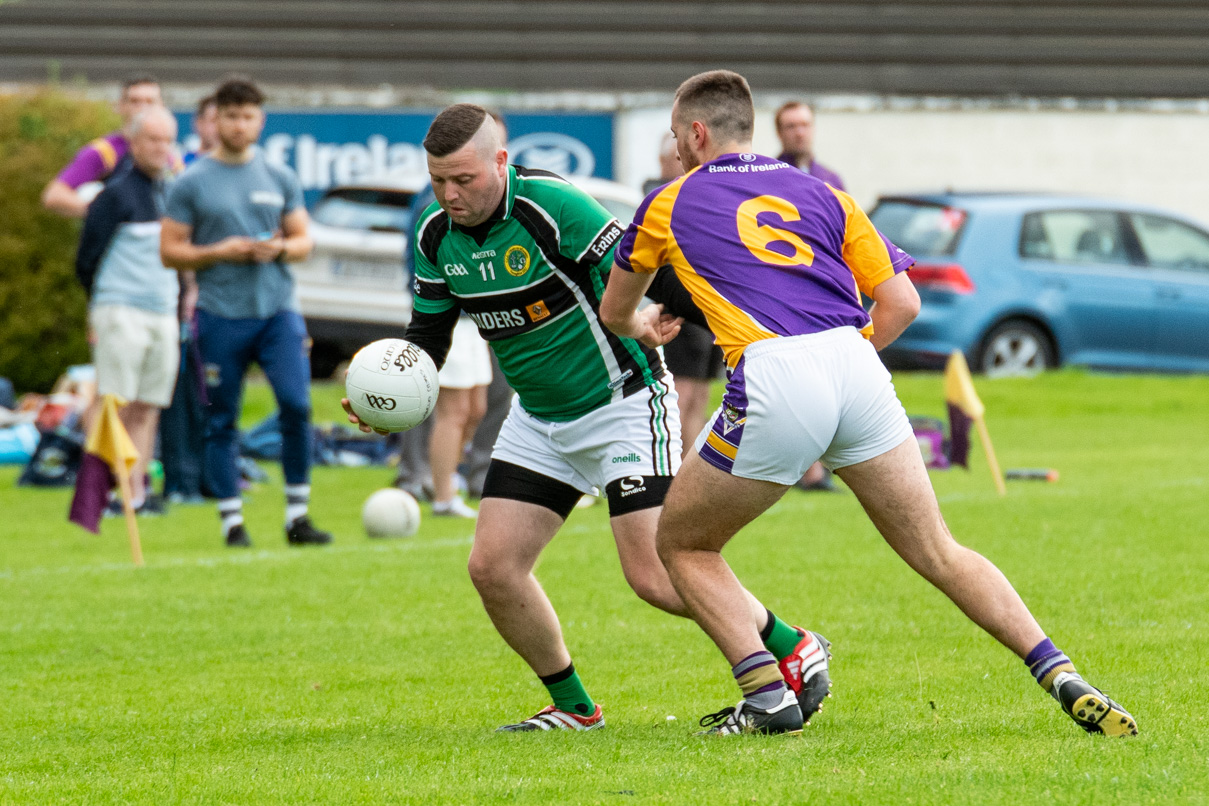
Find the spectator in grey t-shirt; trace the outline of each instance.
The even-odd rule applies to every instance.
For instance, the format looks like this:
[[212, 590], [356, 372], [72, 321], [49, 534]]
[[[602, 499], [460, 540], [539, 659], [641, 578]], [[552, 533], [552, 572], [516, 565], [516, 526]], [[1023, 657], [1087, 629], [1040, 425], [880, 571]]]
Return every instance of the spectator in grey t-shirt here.
[[312, 247], [298, 179], [288, 168], [269, 165], [256, 145], [264, 125], [263, 94], [250, 80], [233, 77], [217, 89], [219, 147], [194, 162], [171, 189], [162, 228], [161, 253], [165, 266], [198, 272], [198, 342], [205, 368], [209, 402], [206, 416], [205, 459], [207, 477], [216, 496], [226, 544], [232, 548], [251, 545], [243, 520], [237, 473], [237, 428], [244, 376], [251, 360], [262, 368], [278, 401], [283, 442], [282, 462], [286, 483], [286, 537], [291, 545], [330, 543], [331, 535], [312, 526], [308, 514], [311, 448], [309, 376], [305, 326], [297, 304], [293, 276], [286, 262], [305, 259]]

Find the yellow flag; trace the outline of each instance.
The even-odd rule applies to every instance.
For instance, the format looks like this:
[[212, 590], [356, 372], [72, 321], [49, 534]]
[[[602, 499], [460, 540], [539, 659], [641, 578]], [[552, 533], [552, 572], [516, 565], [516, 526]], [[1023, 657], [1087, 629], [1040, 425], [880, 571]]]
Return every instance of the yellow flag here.
[[102, 410], [88, 437], [86, 451], [104, 460], [116, 476], [127, 475], [140, 458], [137, 450], [118, 416], [118, 409], [126, 402], [114, 394], [105, 394], [102, 400]]
[[985, 408], [975, 390], [969, 368], [962, 352], [955, 350], [950, 356], [946, 365], [944, 385], [946, 402], [951, 403], [973, 420], [981, 420], [985, 413]]

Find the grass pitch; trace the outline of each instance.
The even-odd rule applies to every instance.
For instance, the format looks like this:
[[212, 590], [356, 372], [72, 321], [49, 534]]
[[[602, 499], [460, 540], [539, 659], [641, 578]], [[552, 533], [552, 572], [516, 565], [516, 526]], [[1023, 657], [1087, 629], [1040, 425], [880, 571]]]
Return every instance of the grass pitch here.
[[[290, 550], [283, 541], [280, 476], [250, 493], [246, 514], [255, 549], [236, 553], [221, 548], [213, 508], [176, 508], [165, 518], [141, 521], [147, 568], [131, 568], [121, 520], [107, 520], [99, 538], [66, 523], [69, 492], [16, 489], [14, 469], [0, 469], [0, 803], [852, 803], [1201, 803], [1207, 796], [1209, 551], [1204, 526], [1209, 514], [1209, 378], [1117, 377], [1066, 371], [1032, 380], [979, 381], [1002, 466], [1055, 467], [1059, 483], [1009, 483], [1009, 497], [998, 499], [976, 443], [972, 468], [932, 475], [953, 533], [997, 562], [1083, 673], [1133, 711], [1142, 735], [1125, 741], [1086, 736], [1037, 687], [1023, 666], [902, 564], [876, 535], [851, 494], [790, 494], [729, 547], [728, 558], [747, 585], [785, 619], [819, 630], [834, 642], [834, 696], [802, 737], [695, 738], [695, 718], [738, 699], [724, 662], [698, 628], [642, 605], [623, 583], [602, 506], [575, 512], [537, 570], [560, 613], [570, 648], [589, 690], [604, 706], [609, 728], [587, 735], [494, 735], [496, 725], [528, 716], [548, 702], [541, 685], [495, 634], [465, 573], [472, 526], [429, 518], [411, 540], [371, 541], [360, 532], [359, 505], [392, 477], [387, 469], [316, 469], [313, 513], [338, 539], [330, 549]], [[910, 413], [942, 413], [940, 377], [903, 374], [895, 379]], [[338, 387], [315, 390], [317, 419], [338, 419]], [[248, 421], [272, 408], [264, 388], [249, 389]]]

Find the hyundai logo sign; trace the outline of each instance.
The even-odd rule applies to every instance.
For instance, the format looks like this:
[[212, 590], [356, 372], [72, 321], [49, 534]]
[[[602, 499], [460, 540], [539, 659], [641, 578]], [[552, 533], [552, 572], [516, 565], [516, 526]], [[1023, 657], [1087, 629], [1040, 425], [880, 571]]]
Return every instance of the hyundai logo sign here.
[[513, 139], [508, 143], [509, 158], [511, 162], [525, 167], [550, 171], [563, 176], [592, 176], [596, 166], [596, 159], [591, 149], [581, 141], [568, 135], [552, 132], [538, 132]]

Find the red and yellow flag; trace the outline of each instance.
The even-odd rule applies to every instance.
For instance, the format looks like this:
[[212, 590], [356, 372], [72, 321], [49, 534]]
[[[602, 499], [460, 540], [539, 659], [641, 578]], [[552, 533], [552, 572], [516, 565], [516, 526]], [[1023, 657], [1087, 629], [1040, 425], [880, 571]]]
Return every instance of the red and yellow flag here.
[[99, 523], [108, 502], [109, 493], [117, 484], [118, 476], [127, 477], [139, 458], [138, 452], [118, 415], [118, 409], [126, 403], [119, 396], [108, 394], [102, 397], [101, 410], [88, 436], [76, 483], [69, 520], [95, 533], [99, 532]]
[[980, 435], [995, 485], [1000, 495], [1006, 494], [1004, 482], [985, 422], [985, 407], [975, 390], [970, 370], [963, 354], [955, 349], [950, 356], [946, 365], [944, 387], [950, 423], [950, 437], [949, 460], [953, 464], [969, 468], [970, 434], [971, 425], [976, 425]]

